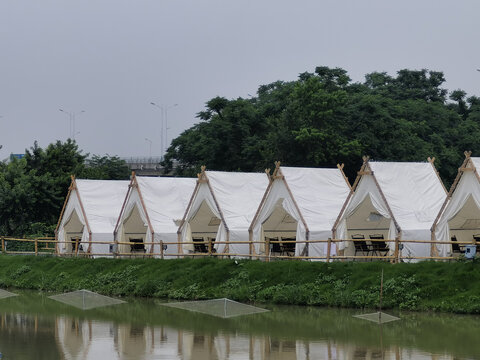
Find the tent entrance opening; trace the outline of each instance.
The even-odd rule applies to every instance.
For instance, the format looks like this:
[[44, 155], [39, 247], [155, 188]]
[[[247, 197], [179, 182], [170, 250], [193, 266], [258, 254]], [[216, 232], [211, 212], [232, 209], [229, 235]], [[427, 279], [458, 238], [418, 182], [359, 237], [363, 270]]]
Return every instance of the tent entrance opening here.
[[195, 243], [189, 249], [195, 253], [209, 253], [209, 246], [211, 246], [211, 252], [215, 252], [214, 245], [213, 247], [221, 221], [213, 212], [205, 201], [203, 201], [195, 215], [191, 218], [189, 222], [191, 233], [192, 242]]
[[147, 233], [148, 227], [144, 222], [142, 218], [139, 210], [137, 205], [135, 205], [131, 212], [129, 216], [124, 220], [122, 228], [122, 242], [128, 242], [132, 244], [121, 244], [119, 247], [120, 253], [146, 253], [145, 241]]
[[298, 222], [283, 208], [282, 204], [284, 199], [279, 199], [272, 213], [262, 224], [262, 229], [264, 236], [265, 243], [260, 245], [261, 252], [265, 253], [265, 245], [267, 240], [269, 241], [270, 245], [269, 253], [273, 255], [282, 256], [295, 256], [296, 236]]
[[[66, 223], [64, 227], [65, 237], [65, 253], [71, 253], [82, 252], [84, 251], [83, 246], [80, 242], [81, 242], [84, 226], [81, 222], [78, 215], [76, 211], [73, 211], [71, 216], [67, 223]], [[78, 252], [77, 249], [77, 243], [78, 245]]]
[[368, 194], [351, 215], [346, 219], [347, 229], [347, 239], [353, 240], [347, 242], [344, 254], [348, 256], [387, 256], [389, 251], [388, 243], [384, 240], [388, 239], [389, 230], [391, 219], [382, 216], [374, 206]]
[[[448, 221], [450, 232], [450, 240], [453, 242], [451, 246], [451, 252], [453, 255], [457, 255], [465, 253], [465, 248], [466, 244], [458, 244], [455, 242], [467, 242], [480, 241], [480, 210], [472, 196], [470, 195], [461, 209], [453, 218]], [[480, 250], [480, 245], [478, 245], [476, 253], [478, 254]]]

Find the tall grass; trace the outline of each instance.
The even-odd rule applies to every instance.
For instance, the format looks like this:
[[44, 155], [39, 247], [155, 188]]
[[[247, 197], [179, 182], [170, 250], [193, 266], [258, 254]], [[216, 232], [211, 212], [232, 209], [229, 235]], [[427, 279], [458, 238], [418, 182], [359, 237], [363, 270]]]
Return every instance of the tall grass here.
[[425, 310], [480, 314], [480, 262], [457, 262], [453, 263], [425, 262], [414, 264], [392, 264], [380, 262], [343, 262], [329, 263], [294, 261], [278, 261], [269, 263], [248, 260], [194, 259], [163, 260], [153, 259], [98, 259], [14, 256], [0, 255], [0, 288], [12, 287], [60, 292], [85, 288], [109, 295], [151, 297], [174, 299], [202, 299], [226, 297], [239, 301], [374, 309], [378, 304], [381, 268], [384, 270], [384, 307], [414, 310]]

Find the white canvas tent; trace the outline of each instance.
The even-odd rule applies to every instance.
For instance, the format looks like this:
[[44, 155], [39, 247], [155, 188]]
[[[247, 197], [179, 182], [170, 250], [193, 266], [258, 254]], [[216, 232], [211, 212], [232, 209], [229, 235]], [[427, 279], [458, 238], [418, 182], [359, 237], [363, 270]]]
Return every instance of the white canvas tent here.
[[87, 253], [92, 255], [111, 254], [111, 244], [99, 244], [94, 242], [113, 242], [113, 233], [128, 186], [129, 181], [113, 180], [91, 180], [75, 179], [72, 175], [72, 180], [56, 230], [57, 250], [58, 254], [70, 254], [75, 253], [75, 238], [80, 240], [77, 253]]
[[[369, 252], [377, 242], [368, 243], [370, 239], [382, 238], [386, 240], [430, 240], [430, 229], [446, 197], [446, 191], [433, 164], [434, 159], [429, 158], [429, 162], [373, 162], [364, 157], [364, 162], [355, 182], [351, 192], [333, 228], [333, 237], [339, 239], [365, 238], [367, 247], [360, 256], [369, 256], [397, 255], [405, 258], [414, 257], [418, 258], [431, 256], [432, 245], [425, 243], [403, 243], [403, 248], [395, 254], [395, 242], [388, 242], [383, 243], [385, 252]], [[339, 242], [338, 248], [345, 255], [357, 255], [358, 248], [350, 241]]]
[[[115, 230], [115, 240], [118, 244], [117, 250], [118, 254], [128, 254], [134, 252], [154, 253], [158, 256], [161, 252], [160, 242], [177, 242], [177, 232], [178, 226], [187, 206], [189, 200], [195, 186], [195, 179], [191, 178], [159, 177], [138, 177], [133, 174]], [[177, 253], [177, 244], [164, 244], [163, 249], [164, 255]], [[134, 245], [121, 243], [125, 242], [135, 242], [139, 243]]]
[[[331, 229], [350, 191], [350, 186], [340, 166], [336, 169], [281, 167], [278, 161], [271, 181], [250, 228], [251, 240], [255, 242], [255, 252], [260, 255], [265, 253], [265, 239], [269, 238], [278, 241], [290, 239], [295, 241], [316, 240], [326, 240], [331, 238]], [[300, 256], [322, 257], [327, 255], [327, 243], [293, 244], [295, 256]], [[272, 249], [280, 251], [280, 256], [285, 254], [284, 247], [271, 247]], [[335, 253], [333, 246], [330, 252]], [[268, 253], [272, 253], [271, 248]]]
[[[471, 152], [465, 152], [466, 157], [462, 165], [458, 170], [458, 174], [442, 207], [432, 227], [432, 239], [440, 241], [452, 241], [473, 243], [475, 239], [480, 237], [480, 178], [477, 169], [480, 169], [480, 158], [476, 157], [470, 157]], [[456, 244], [438, 244], [435, 249], [438, 255], [444, 257], [451, 256], [464, 251], [465, 244], [460, 245]]]
[[260, 202], [269, 182], [269, 176], [263, 173], [250, 173], [207, 171], [202, 166], [202, 171], [198, 176], [197, 184], [178, 231], [179, 241], [188, 243], [178, 248], [185, 253], [197, 252], [200, 250], [187, 242], [215, 240], [214, 250], [219, 253], [242, 255], [250, 255], [251, 247], [248, 242], [249, 238], [248, 230]]

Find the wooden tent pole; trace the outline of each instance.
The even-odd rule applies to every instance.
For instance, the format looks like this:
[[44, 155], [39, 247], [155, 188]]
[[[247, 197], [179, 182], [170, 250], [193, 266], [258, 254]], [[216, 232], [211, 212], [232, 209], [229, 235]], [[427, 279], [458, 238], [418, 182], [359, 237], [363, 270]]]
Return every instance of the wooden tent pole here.
[[[445, 210], [447, 205], [451, 198], [460, 180], [463, 175], [462, 169], [466, 169], [469, 164], [474, 167], [473, 163], [470, 158], [471, 151], [464, 151], [465, 158], [461, 166], [458, 170], [456, 178], [451, 186], [446, 198], [441, 207], [439, 212], [436, 217], [432, 225], [431, 230], [431, 239], [432, 241], [436, 240], [436, 236], [435, 232], [439, 220]], [[431, 256], [435, 256], [433, 254], [437, 252], [435, 247], [433, 243], [431, 245]], [[474, 171], [477, 175], [477, 179], [480, 179], [475, 169]]]
[[81, 195], [75, 181], [75, 188], [77, 192], [77, 198], [78, 198], [81, 210], [84, 217], [85, 222], [89, 236], [89, 244], [88, 248], [87, 253], [90, 253], [91, 252], [92, 242], [92, 233], [88, 220], [86, 213], [84, 209], [83, 203], [81, 199]]
[[[306, 234], [306, 240], [309, 240], [309, 232], [310, 234], [309, 228], [303, 216], [290, 188], [286, 179], [281, 170], [280, 166], [280, 162], [276, 162], [276, 167], [274, 175], [274, 179], [279, 179], [283, 181], [287, 190], [288, 193], [300, 217], [300, 219], [303, 224], [305, 228]], [[301, 254], [306, 254], [306, 256], [308, 256], [309, 250], [309, 244], [307, 241], [305, 247]]]
[[264, 194], [251, 223], [248, 230], [249, 234], [249, 245], [250, 259], [252, 259], [253, 251], [254, 253], [253, 238], [253, 229], [258, 219], [260, 212], [263, 207], [267, 197], [273, 185], [273, 179], [271, 175], [270, 174], [270, 169], [265, 169], [265, 172], [268, 178], [269, 182]]
[[343, 204], [339, 214], [332, 228], [332, 239], [337, 239], [337, 228], [340, 221], [343, 217], [345, 211], [351, 199], [355, 192], [361, 178], [365, 172], [365, 168], [366, 168], [369, 157], [367, 156], [363, 156], [363, 163], [360, 169], [357, 173], [357, 176], [355, 180], [353, 185], [350, 187], [350, 191], [344, 203]]
[[140, 187], [138, 183], [135, 176], [135, 183], [138, 193], [142, 208], [143, 208], [147, 221], [148, 226], [150, 230], [152, 239], [151, 240], [152, 246], [151, 244], [150, 253], [153, 253], [154, 245], [154, 229], [151, 223], [149, 216], [143, 197]]
[[193, 201], [196, 196], [200, 184], [200, 180], [201, 174], [197, 174], [197, 179], [196, 184], [191, 197], [187, 206], [183, 217], [180, 223], [179, 227], [177, 231], [177, 236], [178, 240], [177, 249], [179, 254], [183, 254], [183, 247], [181, 246], [182, 238], [182, 231], [188, 215], [191, 209], [191, 207], [193, 203]]
[[58, 244], [58, 232], [64, 213], [67, 204], [70, 197], [72, 191], [76, 186], [75, 180], [75, 176], [71, 174], [71, 181], [66, 198], [63, 205], [60, 216], [59, 217], [55, 231], [55, 251], [57, 255], [59, 253]]
[[349, 181], [343, 170], [344, 166], [344, 163], [340, 164], [342, 165], [338, 164], [337, 163], [337, 167], [340, 171], [343, 177], [349, 188], [350, 189], [352, 189], [352, 186]]
[[437, 177], [443, 188], [445, 192], [445, 194], [448, 194], [448, 192], [434, 164], [435, 158], [436, 157], [428, 157], [427, 159], [428, 161], [431, 165]]

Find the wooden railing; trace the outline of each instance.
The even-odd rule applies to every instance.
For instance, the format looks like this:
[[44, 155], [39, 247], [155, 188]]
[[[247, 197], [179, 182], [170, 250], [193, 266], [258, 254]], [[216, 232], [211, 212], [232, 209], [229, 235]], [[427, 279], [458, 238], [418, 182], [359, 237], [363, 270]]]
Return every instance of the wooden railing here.
[[[400, 262], [404, 260], [455, 260], [459, 256], [451, 256], [445, 257], [437, 255], [425, 256], [418, 256], [402, 255], [401, 246], [410, 243], [434, 245], [445, 244], [455, 244], [460, 246], [469, 245], [480, 246], [480, 241], [464, 241], [408, 240], [371, 239], [337, 240], [330, 239], [324, 240], [271, 240], [267, 238], [265, 241], [215, 241], [209, 240], [202, 242], [197, 241], [183, 242], [140, 242], [144, 247], [144, 251], [136, 252], [124, 252], [118, 251], [122, 245], [131, 246], [140, 244], [136, 242], [92, 241], [85, 241], [78, 238], [73, 241], [66, 241], [58, 242], [52, 237], [41, 237], [33, 239], [7, 237], [1, 236], [1, 253], [8, 254], [49, 255], [82, 257], [138, 257], [175, 258], [188, 257], [192, 258], [201, 257], [216, 257], [229, 258], [236, 257], [258, 259], [266, 261], [286, 259], [299, 260], [343, 261], [348, 260], [381, 260], [393, 262]], [[363, 242], [367, 241], [371, 244], [378, 242], [394, 244], [385, 255], [349, 255], [332, 253], [332, 245], [342, 242]], [[316, 256], [308, 255], [308, 250], [302, 255], [296, 255], [292, 253], [284, 254], [270, 251], [274, 244], [284, 245], [289, 244], [304, 245], [309, 248], [316, 244], [326, 244], [326, 254], [322, 256]], [[207, 252], [189, 252], [179, 251], [186, 245], [205, 245]], [[237, 244], [246, 245], [250, 248], [249, 253], [234, 253], [229, 251], [229, 246]], [[115, 251], [104, 253], [97, 252], [93, 249], [89, 252], [90, 245], [108, 245], [113, 247]], [[225, 245], [226, 251], [217, 253], [213, 245]], [[265, 250], [261, 253], [255, 253], [254, 248], [262, 245]], [[67, 252], [62, 249], [62, 244], [69, 244], [72, 250]], [[176, 251], [165, 251], [165, 245], [171, 250], [172, 246]], [[22, 246], [13, 246], [13, 244], [25, 244]], [[153, 249], [160, 249], [155, 253]]]
[[40, 237], [32, 239], [26, 238], [19, 238], [4, 236], [0, 236], [1, 246], [1, 252], [5, 254], [13, 254], [36, 255], [34, 256], [43, 255], [50, 255], [55, 254], [55, 247], [56, 241], [54, 237]]

